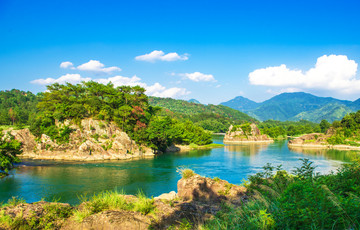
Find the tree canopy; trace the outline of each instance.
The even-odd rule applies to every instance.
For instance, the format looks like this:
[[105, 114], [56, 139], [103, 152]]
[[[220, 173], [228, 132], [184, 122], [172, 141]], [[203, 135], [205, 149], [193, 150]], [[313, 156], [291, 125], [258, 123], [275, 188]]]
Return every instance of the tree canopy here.
[[9, 133], [4, 133], [1, 129], [0, 131], [0, 174], [2, 173], [6, 173], [13, 168], [14, 163], [16, 163], [20, 162], [19, 157], [18, 159], [17, 155], [21, 154], [21, 143], [14, 139], [14, 137]]
[[39, 111], [36, 118], [31, 125], [31, 132], [38, 136], [44, 133], [48, 135], [59, 142], [67, 142], [71, 129], [67, 126], [59, 127], [56, 122], [62, 122], [69, 119], [78, 125], [83, 118], [92, 118], [116, 123], [121, 128], [134, 140], [138, 143], [147, 145], [158, 151], [164, 151], [166, 146], [176, 143], [184, 143], [207, 144], [211, 143], [211, 137], [201, 128], [188, 121], [181, 122], [171, 118], [157, 115], [160, 108], [149, 105], [148, 98], [145, 94], [145, 89], [139, 86], [124, 86], [116, 87], [111, 83], [106, 85], [91, 81], [75, 85], [68, 83], [64, 85], [56, 83], [47, 87], [47, 92], [43, 93], [37, 106]]

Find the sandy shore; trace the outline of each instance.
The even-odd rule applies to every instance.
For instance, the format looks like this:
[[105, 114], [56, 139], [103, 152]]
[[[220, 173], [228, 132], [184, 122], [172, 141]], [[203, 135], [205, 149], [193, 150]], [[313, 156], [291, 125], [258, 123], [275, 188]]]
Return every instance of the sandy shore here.
[[70, 153], [68, 154], [61, 152], [60, 153], [54, 152], [53, 154], [49, 154], [43, 155], [31, 153], [25, 153], [17, 156], [22, 159], [44, 160], [51, 160], [72, 161], [98, 161], [119, 160], [128, 160], [133, 159], [148, 158], [152, 158], [156, 155], [154, 154], [133, 155], [129, 154], [103, 154], [83, 155], [79, 155]]
[[223, 141], [225, 145], [226, 144], [246, 144], [248, 143], [251, 144], [249, 143], [253, 144], [260, 143], [258, 144], [265, 143], [272, 143], [275, 141], [273, 140], [263, 140], [261, 141]]
[[299, 147], [309, 149], [330, 149], [347, 150], [360, 150], [360, 147], [356, 146], [344, 145], [330, 145], [312, 144], [289, 144], [288, 142], [288, 147]]

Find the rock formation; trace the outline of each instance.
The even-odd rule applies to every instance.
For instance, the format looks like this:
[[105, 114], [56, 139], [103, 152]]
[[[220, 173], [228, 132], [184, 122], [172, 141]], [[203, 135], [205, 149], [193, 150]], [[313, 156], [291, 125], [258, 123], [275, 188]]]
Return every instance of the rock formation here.
[[319, 133], [312, 133], [310, 134], [306, 134], [304, 135], [291, 140], [289, 140], [288, 144], [291, 145], [299, 146], [300, 145], [307, 145], [311, 146], [318, 145], [327, 145], [326, 139], [332, 135], [326, 135]]
[[107, 123], [103, 121], [91, 119], [83, 119], [80, 125], [70, 124], [68, 121], [63, 124], [57, 124], [58, 126], [65, 125], [69, 125], [73, 132], [70, 134], [69, 143], [65, 143], [59, 144], [43, 133], [39, 139], [33, 136], [28, 129], [16, 130], [12, 130], [10, 131], [13, 136], [23, 144], [23, 153], [20, 157], [25, 158], [63, 160], [99, 160], [128, 159], [143, 156], [154, 156], [153, 152], [150, 148], [136, 144], [134, 141], [113, 122]]
[[240, 126], [230, 126], [229, 129], [224, 138], [224, 143], [231, 143], [258, 142], [270, 142], [274, 141], [271, 138], [264, 134], [262, 135], [259, 129], [256, 125], [257, 124], [252, 123], [249, 128], [251, 129], [248, 132], [244, 131], [242, 127]]

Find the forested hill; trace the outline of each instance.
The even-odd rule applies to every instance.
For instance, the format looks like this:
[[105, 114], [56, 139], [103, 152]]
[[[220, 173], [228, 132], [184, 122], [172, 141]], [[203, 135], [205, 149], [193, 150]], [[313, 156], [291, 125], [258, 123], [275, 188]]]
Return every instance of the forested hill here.
[[360, 110], [360, 105], [359, 100], [354, 102], [345, 100], [341, 100], [330, 97], [319, 97], [308, 93], [300, 92], [294, 93], [283, 93], [273, 97], [261, 103], [257, 103], [242, 97], [238, 97], [227, 102], [221, 103], [222, 104], [246, 113], [262, 121], [271, 119], [283, 121], [290, 120], [295, 121], [303, 119], [315, 122], [319, 122], [324, 119], [328, 120], [330, 122], [340, 119], [350, 112]]
[[34, 118], [36, 111], [36, 106], [38, 102], [38, 97], [30, 92], [21, 91], [16, 89], [12, 89], [14, 90], [0, 91], [0, 125], [22, 125], [29, 124], [30, 119]]
[[149, 104], [153, 106], [157, 106], [163, 108], [160, 114], [175, 117], [179, 119], [188, 119], [205, 129], [210, 130], [216, 132], [225, 132], [231, 124], [240, 124], [246, 122], [256, 122], [257, 120], [244, 113], [226, 106], [222, 105], [211, 105], [213, 104], [205, 105], [186, 101], [167, 98], [149, 97]]

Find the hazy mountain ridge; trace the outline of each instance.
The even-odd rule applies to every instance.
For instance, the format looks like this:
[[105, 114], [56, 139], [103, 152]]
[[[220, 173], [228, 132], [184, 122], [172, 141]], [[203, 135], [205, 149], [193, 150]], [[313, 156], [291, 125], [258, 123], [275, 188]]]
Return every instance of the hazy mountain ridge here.
[[[356, 111], [360, 109], [360, 99], [355, 101], [341, 100], [330, 97], [319, 97], [308, 93], [300, 92], [294, 93], [283, 93], [275, 96], [261, 103], [257, 103], [243, 97], [239, 101], [238, 97], [226, 102], [220, 103], [244, 112], [257, 119], [262, 121], [271, 119], [283, 121], [288, 120], [295, 120], [293, 121], [304, 119], [315, 122], [319, 122], [323, 119], [330, 121], [338, 120], [348, 113]], [[257, 104], [256, 108], [250, 109], [249, 104], [253, 106], [253, 105]]]
[[195, 99], [190, 99], [187, 101], [191, 103], [202, 104], [201, 102]]
[[235, 109], [222, 105], [213, 105], [211, 104], [207, 105], [190, 102], [183, 100], [179, 100], [168, 98], [149, 97], [149, 105], [156, 106], [164, 108], [159, 112], [159, 115], [168, 116], [176, 118], [182, 120], [190, 120], [195, 124], [207, 130], [215, 132], [221, 132], [223, 133], [227, 131], [229, 126], [243, 123], [244, 121], [251, 122], [258, 122], [255, 118], [251, 117], [247, 114]]

